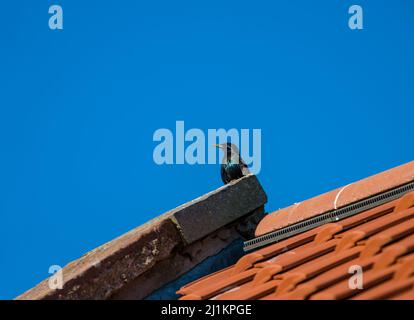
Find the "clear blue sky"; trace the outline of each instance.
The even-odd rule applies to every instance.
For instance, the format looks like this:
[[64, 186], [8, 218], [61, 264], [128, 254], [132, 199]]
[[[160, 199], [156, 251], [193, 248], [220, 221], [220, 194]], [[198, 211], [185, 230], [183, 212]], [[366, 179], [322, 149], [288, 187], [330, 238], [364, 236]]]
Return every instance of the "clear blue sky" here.
[[[152, 133], [159, 128], [174, 128], [175, 120], [184, 120], [187, 128], [262, 128], [262, 170], [259, 177], [269, 197], [268, 212], [406, 162], [413, 160], [414, 70], [414, 3], [410, 1], [320, 1], [222, 1], [124, 1], [26, 0], [17, 2], [8, 0], [0, 4], [0, 298], [12, 298], [46, 278], [50, 264], [63, 265], [101, 244], [174, 207], [221, 186], [218, 165], [159, 166], [154, 163]], [[355, 3], [362, 5], [364, 10], [364, 30], [354, 32], [348, 28], [348, 7]], [[48, 9], [51, 4], [61, 4], [64, 12], [64, 31], [51, 31], [48, 27]]]

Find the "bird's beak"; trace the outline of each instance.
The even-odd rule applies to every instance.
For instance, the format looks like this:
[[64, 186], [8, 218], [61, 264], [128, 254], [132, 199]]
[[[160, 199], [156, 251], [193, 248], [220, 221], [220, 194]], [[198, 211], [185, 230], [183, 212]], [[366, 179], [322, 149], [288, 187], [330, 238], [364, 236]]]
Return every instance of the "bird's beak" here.
[[219, 144], [213, 144], [214, 147], [218, 148], [222, 148], [223, 147]]

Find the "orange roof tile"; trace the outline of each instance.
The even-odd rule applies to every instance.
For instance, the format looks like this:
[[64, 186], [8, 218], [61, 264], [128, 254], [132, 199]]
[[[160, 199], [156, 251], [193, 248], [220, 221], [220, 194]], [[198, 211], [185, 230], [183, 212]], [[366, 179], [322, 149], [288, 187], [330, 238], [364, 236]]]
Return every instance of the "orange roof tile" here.
[[277, 211], [266, 216], [260, 223], [256, 229], [255, 235], [259, 236], [303, 220], [311, 218], [326, 212], [340, 208], [355, 202], [394, 188], [410, 182], [414, 181], [414, 161], [408, 163], [383, 172], [326, 193]]
[[[177, 293], [182, 295], [181, 299], [209, 299], [222, 300], [233, 299], [237, 300], [256, 299], [270, 300], [299, 299], [414, 299], [414, 190], [396, 199], [339, 221], [322, 225], [246, 254], [235, 265], [193, 282], [181, 288]], [[334, 203], [338, 203], [342, 206], [406, 183], [414, 180], [414, 161], [408, 164], [364, 180], [351, 187], [345, 192], [343, 188], [304, 202], [302, 216], [308, 217], [333, 208]], [[355, 289], [349, 285], [350, 278], [355, 275], [350, 271], [352, 266], [359, 266], [363, 272], [363, 289]], [[265, 218], [266, 223], [275, 223], [278, 228], [284, 224], [287, 220]], [[282, 212], [290, 212], [291, 206]], [[264, 227], [257, 233], [262, 234]], [[341, 190], [339, 201], [337, 196]]]

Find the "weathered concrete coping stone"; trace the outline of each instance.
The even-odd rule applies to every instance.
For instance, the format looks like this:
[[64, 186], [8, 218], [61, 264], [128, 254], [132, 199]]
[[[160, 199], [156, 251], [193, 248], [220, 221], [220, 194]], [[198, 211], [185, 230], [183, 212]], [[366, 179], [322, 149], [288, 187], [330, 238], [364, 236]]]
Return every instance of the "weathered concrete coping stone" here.
[[155, 266], [158, 262], [168, 258], [173, 252], [185, 247], [205, 237], [226, 225], [231, 223], [261, 207], [267, 202], [267, 197], [255, 175], [249, 175], [217, 189], [155, 218], [148, 222], [101, 246], [91, 251], [80, 258], [66, 265], [63, 269], [63, 289], [50, 289], [48, 278], [33, 288], [20, 295], [15, 299], [108, 299], [115, 292], [142, 274]]

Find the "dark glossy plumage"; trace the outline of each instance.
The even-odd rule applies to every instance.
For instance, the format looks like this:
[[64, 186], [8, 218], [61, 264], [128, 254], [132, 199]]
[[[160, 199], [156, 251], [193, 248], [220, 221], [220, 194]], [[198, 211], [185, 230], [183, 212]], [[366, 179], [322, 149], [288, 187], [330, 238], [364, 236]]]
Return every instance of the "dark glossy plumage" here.
[[224, 155], [222, 160], [221, 169], [221, 177], [224, 184], [228, 184], [230, 181], [238, 179], [248, 174], [249, 173], [248, 168], [244, 161], [241, 159], [240, 154], [236, 146], [230, 143], [224, 143], [226, 144], [215, 145], [220, 148], [224, 151]]

